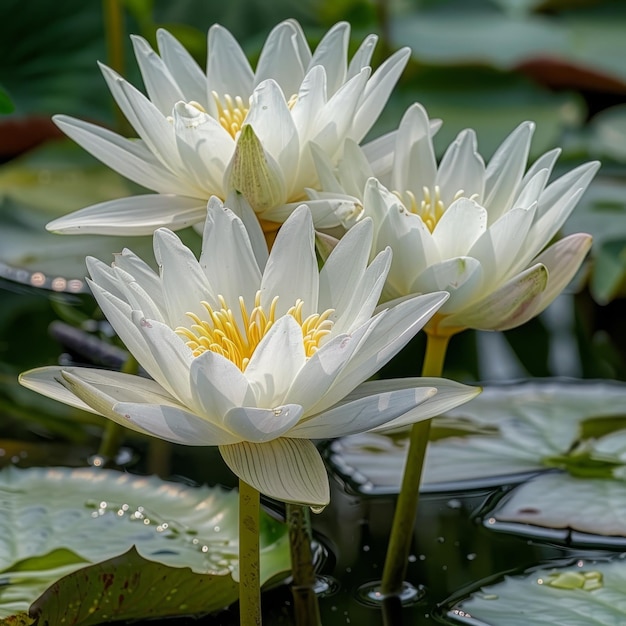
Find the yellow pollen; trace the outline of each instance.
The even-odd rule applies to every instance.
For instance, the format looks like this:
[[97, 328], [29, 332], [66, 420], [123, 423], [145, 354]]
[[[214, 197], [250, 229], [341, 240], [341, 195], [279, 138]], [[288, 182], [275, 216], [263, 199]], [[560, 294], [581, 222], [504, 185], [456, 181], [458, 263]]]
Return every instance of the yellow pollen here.
[[227, 94], [222, 98], [213, 90], [212, 95], [217, 108], [217, 119], [226, 131], [235, 139], [236, 139], [242, 127], [250, 107], [246, 105], [240, 95], [234, 98]]
[[[217, 296], [221, 309], [215, 310], [206, 302], [201, 302], [209, 315], [209, 321], [201, 320], [195, 313], [186, 313], [193, 323], [190, 328], [179, 327], [175, 330], [185, 341], [196, 357], [208, 350], [218, 353], [233, 362], [241, 371], [245, 370], [256, 348], [275, 322], [278, 296], [273, 299], [267, 312], [261, 304], [261, 294], [259, 290], [255, 297], [254, 307], [249, 314], [243, 299], [239, 296], [239, 306], [243, 323], [239, 323], [222, 296]], [[329, 309], [320, 314], [313, 314], [302, 320], [303, 301], [298, 299], [295, 304], [286, 313], [292, 316], [301, 327], [305, 354], [307, 358], [313, 355], [318, 349], [323, 338], [332, 331], [333, 322], [329, 318], [335, 310]]]
[[[407, 190], [403, 193], [396, 191], [393, 192], [404, 204], [407, 209], [412, 213], [420, 216], [423, 222], [432, 233], [437, 224], [445, 212], [447, 208], [441, 198], [441, 191], [439, 186], [434, 186], [434, 193], [429, 187], [423, 186], [423, 199], [418, 203], [414, 193]], [[464, 190], [460, 190], [453, 196], [453, 202], [464, 195]], [[478, 195], [474, 194], [472, 200]]]
[[294, 94], [288, 99], [287, 103], [287, 107], [291, 110], [292, 110], [298, 100], [298, 94]]

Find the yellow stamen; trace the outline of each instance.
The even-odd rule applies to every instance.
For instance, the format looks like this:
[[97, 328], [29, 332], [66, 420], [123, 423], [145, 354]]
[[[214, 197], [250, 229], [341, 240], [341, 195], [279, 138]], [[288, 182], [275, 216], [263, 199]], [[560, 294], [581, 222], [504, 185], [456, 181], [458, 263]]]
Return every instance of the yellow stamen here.
[[[442, 200], [440, 187], [436, 185], [433, 190], [425, 186], [423, 188], [423, 199], [418, 203], [414, 193], [408, 190], [403, 193], [398, 191], [393, 192], [403, 203], [408, 210], [412, 213], [420, 216], [423, 222], [432, 233], [438, 222], [446, 211], [447, 207]], [[464, 190], [458, 190], [453, 198], [453, 202], [464, 195]], [[478, 195], [474, 194], [472, 200]]]
[[213, 90], [212, 95], [217, 108], [217, 119], [226, 131], [235, 139], [236, 139], [242, 127], [249, 110], [249, 106], [244, 103], [243, 99], [239, 95], [234, 98], [227, 94], [222, 98]]
[[[256, 348], [275, 322], [278, 296], [273, 299], [267, 312], [261, 304], [261, 294], [259, 290], [255, 297], [254, 308], [248, 313], [244, 300], [239, 296], [239, 305], [242, 323], [238, 322], [222, 296], [217, 297], [221, 308], [215, 311], [207, 302], [201, 302], [209, 315], [209, 321], [201, 320], [195, 313], [186, 313], [193, 322], [190, 328], [178, 327], [175, 331], [185, 339], [194, 356], [198, 356], [208, 350], [218, 353], [233, 362], [241, 371], [245, 370]], [[331, 332], [333, 322], [329, 318], [335, 310], [329, 309], [320, 314], [313, 314], [302, 320], [303, 301], [298, 299], [295, 304], [286, 313], [292, 316], [301, 327], [305, 354], [307, 358], [311, 356], [319, 349], [322, 339]]]

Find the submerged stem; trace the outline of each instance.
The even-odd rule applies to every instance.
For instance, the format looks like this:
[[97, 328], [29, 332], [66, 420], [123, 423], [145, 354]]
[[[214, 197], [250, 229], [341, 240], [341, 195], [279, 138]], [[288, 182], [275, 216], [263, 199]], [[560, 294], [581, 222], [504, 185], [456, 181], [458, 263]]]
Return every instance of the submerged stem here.
[[310, 511], [308, 507], [292, 504], [287, 504], [287, 519], [289, 534], [292, 575], [292, 593], [294, 604], [295, 626], [321, 626], [321, 621], [317, 596], [314, 590], [315, 574], [312, 558], [311, 542]]
[[239, 574], [240, 578], [239, 587], [240, 626], [261, 626], [260, 565], [259, 538], [260, 493], [241, 479], [239, 483]]
[[[412, 426], [401, 488], [396, 505], [389, 544], [385, 561], [381, 586], [381, 592], [383, 596], [396, 595], [400, 593], [405, 576], [417, 512], [420, 484], [430, 429], [431, 419], [416, 423]], [[427, 334], [426, 352], [422, 370], [422, 376], [441, 376], [450, 335]]]

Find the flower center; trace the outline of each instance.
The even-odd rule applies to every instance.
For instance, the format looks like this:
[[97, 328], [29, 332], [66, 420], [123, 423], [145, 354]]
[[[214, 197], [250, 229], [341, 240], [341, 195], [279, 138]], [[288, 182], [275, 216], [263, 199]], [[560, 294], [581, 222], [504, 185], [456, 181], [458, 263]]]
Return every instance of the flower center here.
[[[221, 295], [218, 298], [221, 308], [215, 311], [207, 302], [201, 302], [209, 314], [209, 321], [203, 321], [193, 313], [186, 313], [194, 323], [189, 328], [179, 327], [175, 331], [185, 339], [194, 356], [198, 356], [208, 350], [218, 353], [230, 360], [241, 370], [245, 370], [256, 348], [275, 322], [278, 296], [273, 299], [267, 312], [260, 303], [261, 295], [259, 290], [255, 297], [255, 306], [249, 314], [242, 297], [238, 297], [242, 321], [241, 325]], [[332, 331], [333, 321], [328, 319], [335, 309], [329, 309], [320, 314], [313, 314], [302, 320], [303, 301], [298, 299], [295, 304], [286, 313], [292, 316], [301, 327], [306, 358], [313, 355], [318, 349], [323, 338]]]
[[[393, 192], [403, 203], [408, 210], [412, 213], [420, 216], [423, 222], [432, 233], [447, 208], [441, 198], [441, 194], [440, 187], [436, 185], [433, 190], [425, 186], [423, 188], [423, 199], [418, 203], [414, 193], [410, 191], [406, 191], [403, 193], [396, 191]], [[460, 190], [453, 196], [453, 201], [464, 196], [464, 190]]]
[[227, 94], [222, 98], [213, 90], [212, 95], [217, 108], [217, 119], [226, 131], [235, 139], [236, 139], [244, 122], [250, 107], [245, 105], [243, 100], [239, 95], [234, 98]]

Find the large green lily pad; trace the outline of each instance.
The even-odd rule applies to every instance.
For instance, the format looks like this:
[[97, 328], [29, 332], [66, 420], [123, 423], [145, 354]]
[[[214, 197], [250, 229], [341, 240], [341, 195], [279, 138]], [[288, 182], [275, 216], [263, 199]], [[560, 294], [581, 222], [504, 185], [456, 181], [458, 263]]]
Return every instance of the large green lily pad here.
[[[498, 386], [485, 386], [482, 394], [470, 402], [433, 420], [433, 435], [436, 440], [430, 442], [426, 458], [423, 487], [424, 491], [442, 491], [460, 488], [466, 489], [519, 482], [532, 474], [550, 467], [567, 466], [569, 453], [579, 441], [617, 430], [626, 426], [626, 385], [609, 382], [575, 383], [544, 381]], [[329, 457], [332, 468], [360, 492], [370, 494], [391, 494], [399, 491], [408, 441], [407, 432], [393, 436], [369, 433], [339, 439], [331, 445]]]
[[[206, 591], [220, 598], [220, 607], [235, 600], [238, 562], [238, 494], [220, 488], [196, 487], [113, 471], [96, 469], [38, 468], [23, 470], [9, 467], [0, 472], [0, 504], [3, 514], [0, 518], [0, 572], [7, 583], [0, 588], [0, 619], [26, 610], [41, 593], [64, 576], [90, 565], [116, 558], [134, 548], [141, 559], [172, 569], [185, 568], [190, 577], [207, 576], [213, 581]], [[263, 514], [261, 521], [261, 583], [289, 570], [288, 542], [284, 525]], [[227, 599], [221, 600], [225, 588], [232, 590]], [[167, 589], [161, 589], [165, 598], [172, 584], [169, 580]], [[91, 585], [90, 572], [83, 572]]]

